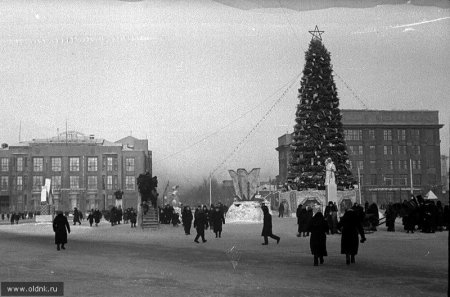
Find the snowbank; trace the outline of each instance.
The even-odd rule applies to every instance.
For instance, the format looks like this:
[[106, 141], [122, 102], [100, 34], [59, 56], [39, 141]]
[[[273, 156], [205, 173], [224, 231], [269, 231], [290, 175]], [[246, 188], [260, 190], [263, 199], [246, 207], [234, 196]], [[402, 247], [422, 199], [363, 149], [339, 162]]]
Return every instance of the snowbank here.
[[226, 215], [226, 223], [263, 223], [263, 213], [261, 209], [261, 203], [254, 201], [240, 201], [238, 202], [234, 202], [229, 208]]

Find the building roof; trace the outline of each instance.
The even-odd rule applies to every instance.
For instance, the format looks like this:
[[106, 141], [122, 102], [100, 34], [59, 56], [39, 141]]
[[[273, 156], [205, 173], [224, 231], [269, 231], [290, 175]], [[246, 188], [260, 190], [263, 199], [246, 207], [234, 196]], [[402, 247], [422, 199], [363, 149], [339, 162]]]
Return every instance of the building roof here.
[[430, 125], [434, 126], [439, 125], [438, 111], [426, 110], [361, 110], [341, 109], [342, 119], [343, 126], [354, 125], [398, 125], [419, 126]]

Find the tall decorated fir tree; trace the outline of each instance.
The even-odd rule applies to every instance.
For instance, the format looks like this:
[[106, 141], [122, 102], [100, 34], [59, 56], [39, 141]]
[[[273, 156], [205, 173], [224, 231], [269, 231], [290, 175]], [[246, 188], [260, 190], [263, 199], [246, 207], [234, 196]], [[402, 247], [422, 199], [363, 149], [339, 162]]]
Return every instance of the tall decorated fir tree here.
[[291, 146], [291, 156], [288, 179], [292, 186], [299, 189], [312, 188], [323, 188], [325, 181], [325, 160], [330, 157], [336, 166], [336, 183], [338, 187], [343, 188], [352, 187], [355, 183], [351, 172], [348, 168], [348, 155], [345, 143], [338, 96], [332, 73], [332, 66], [330, 62], [330, 54], [322, 43], [320, 35], [323, 31], [319, 31], [316, 25], [316, 31], [309, 31], [314, 35], [305, 56], [306, 61], [299, 91], [299, 103], [297, 107], [293, 138]]

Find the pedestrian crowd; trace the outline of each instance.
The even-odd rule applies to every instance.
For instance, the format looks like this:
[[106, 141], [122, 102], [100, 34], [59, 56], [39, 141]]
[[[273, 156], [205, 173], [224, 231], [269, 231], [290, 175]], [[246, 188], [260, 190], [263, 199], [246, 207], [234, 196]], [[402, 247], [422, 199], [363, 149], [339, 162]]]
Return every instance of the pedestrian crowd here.
[[[442, 206], [442, 202], [424, 199], [420, 194], [400, 203], [391, 203], [386, 205], [384, 216], [385, 222], [380, 217], [380, 211], [376, 203], [370, 204], [366, 202], [363, 207], [357, 203], [344, 209], [343, 216], [339, 218], [338, 208], [335, 202], [329, 202], [323, 212], [311, 206], [299, 204], [296, 211], [297, 223], [297, 237], [309, 237], [311, 253], [313, 257], [314, 267], [324, 263], [324, 257], [328, 256], [326, 245], [327, 235], [341, 235], [341, 254], [345, 255], [346, 264], [355, 263], [355, 258], [358, 252], [358, 245], [366, 241], [365, 232], [375, 232], [381, 223], [385, 223], [388, 232], [395, 232], [395, 222], [397, 218], [401, 218], [405, 233], [412, 233], [419, 231], [425, 233], [431, 233], [449, 230], [449, 205]], [[187, 205], [181, 207], [180, 214], [169, 204], [159, 208], [159, 219], [161, 224], [171, 224], [175, 227], [182, 224], [185, 235], [190, 235], [192, 226], [196, 232], [194, 242], [198, 244], [200, 238], [203, 243], [207, 242], [205, 231], [210, 229], [216, 238], [221, 238], [227, 209], [220, 201], [217, 205], [211, 204], [210, 209], [205, 205], [199, 205], [194, 209]], [[98, 209], [91, 209], [85, 217], [91, 227], [98, 226], [102, 218], [110, 222], [112, 226], [123, 224], [130, 224], [132, 229], [136, 227], [137, 217], [137, 211], [132, 208], [128, 208], [123, 211], [121, 207], [113, 207], [110, 211], [102, 211]], [[58, 211], [53, 223], [53, 229], [55, 233], [55, 242], [58, 250], [64, 249], [67, 242], [67, 234], [71, 232], [68, 218], [69, 212]], [[272, 232], [272, 218], [268, 206], [262, 203], [261, 208], [263, 215], [263, 228], [261, 234], [264, 240], [262, 245], [268, 245], [271, 237], [279, 245], [281, 238]], [[34, 213], [13, 213], [1, 214], [1, 219], [9, 221], [13, 224], [17, 224], [20, 219], [32, 218]], [[84, 214], [75, 207], [73, 211], [73, 225], [81, 225], [84, 218]], [[278, 217], [283, 218], [288, 207], [280, 203]], [[142, 203], [142, 210], [145, 215], [149, 211], [148, 204]]]

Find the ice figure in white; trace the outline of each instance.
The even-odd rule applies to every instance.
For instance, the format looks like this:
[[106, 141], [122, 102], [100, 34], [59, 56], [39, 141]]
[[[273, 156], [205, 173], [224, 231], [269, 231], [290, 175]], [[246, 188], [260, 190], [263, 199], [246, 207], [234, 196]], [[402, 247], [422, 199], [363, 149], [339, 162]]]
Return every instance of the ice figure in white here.
[[248, 173], [244, 168], [238, 168], [237, 172], [233, 170], [229, 170], [229, 173], [233, 181], [233, 185], [235, 190], [235, 193], [238, 198], [243, 201], [248, 201], [252, 199], [256, 193], [257, 185], [258, 187], [260, 168], [254, 168]]
[[335, 180], [335, 176], [336, 168], [331, 158], [327, 158], [325, 162], [326, 168], [325, 185], [329, 185], [336, 184]]

